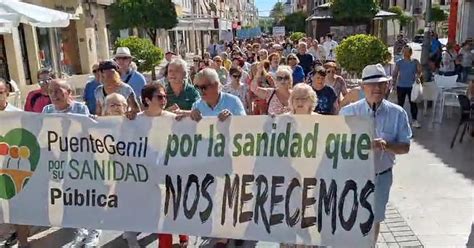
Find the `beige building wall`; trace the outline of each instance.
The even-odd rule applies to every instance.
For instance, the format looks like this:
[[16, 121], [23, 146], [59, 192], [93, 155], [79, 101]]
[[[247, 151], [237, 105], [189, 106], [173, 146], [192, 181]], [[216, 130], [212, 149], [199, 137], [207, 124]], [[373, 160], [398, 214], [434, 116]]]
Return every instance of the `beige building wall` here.
[[93, 27], [87, 27], [85, 19], [82, 15], [80, 19], [76, 21], [76, 28], [78, 41], [79, 53], [79, 57], [81, 66], [81, 70], [82, 74], [87, 74], [91, 73], [91, 68], [93, 64], [97, 62], [97, 49], [95, 31]]
[[40, 63], [38, 55], [39, 53], [38, 39], [37, 37], [36, 28], [33, 27], [29, 25], [23, 25], [25, 37], [28, 61], [30, 70], [31, 80], [31, 84], [35, 84], [38, 83], [37, 78], [37, 73], [40, 67]]
[[105, 10], [102, 6], [98, 6], [96, 14], [97, 16], [96, 21], [97, 19], [97, 41], [98, 39], [97, 48], [97, 59], [100, 60], [105, 60], [109, 58], [109, 46], [108, 33], [106, 25], [106, 21]]
[[14, 80], [21, 87], [25, 85], [25, 76], [24, 69], [22, 61], [22, 56], [20, 44], [20, 39], [18, 29], [12, 29], [12, 33], [8, 34], [3, 34], [7, 60], [8, 67], [11, 80]]

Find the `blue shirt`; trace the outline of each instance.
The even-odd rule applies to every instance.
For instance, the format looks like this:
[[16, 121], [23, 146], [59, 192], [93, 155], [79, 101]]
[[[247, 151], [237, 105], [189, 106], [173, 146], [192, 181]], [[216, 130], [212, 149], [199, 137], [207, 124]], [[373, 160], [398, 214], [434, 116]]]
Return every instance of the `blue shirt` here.
[[195, 102], [192, 107], [193, 110], [196, 109], [200, 111], [203, 116], [218, 116], [220, 112], [226, 109], [230, 111], [232, 115], [239, 116], [245, 116], [246, 114], [245, 110], [242, 103], [239, 98], [229, 93], [221, 92], [219, 98], [217, 105], [212, 109], [206, 102], [202, 100], [202, 98]]
[[407, 88], [411, 88], [415, 82], [416, 80], [417, 69], [418, 61], [415, 59], [410, 60], [402, 59], [398, 61], [397, 60], [396, 64], [398, 67], [399, 71], [397, 83], [397, 87]]
[[441, 51], [442, 47], [442, 46], [441, 42], [437, 39], [434, 39], [434, 37], [431, 41], [430, 53], [434, 53], [440, 51]]
[[[390, 143], [403, 143], [410, 144], [410, 140], [412, 136], [412, 132], [409, 124], [409, 120], [406, 111], [401, 107], [386, 100], [383, 100], [381, 104], [376, 111], [375, 116], [375, 138], [381, 138]], [[339, 113], [345, 116], [360, 116], [373, 118], [374, 113], [365, 99], [363, 99], [342, 108]], [[377, 174], [393, 167], [395, 160], [395, 154], [391, 152], [375, 150], [374, 155], [375, 171]]]
[[296, 65], [294, 69], [293, 70], [292, 76], [293, 78], [293, 85], [295, 85], [304, 81], [305, 74], [302, 67], [300, 65]]
[[[143, 89], [146, 83], [145, 77], [139, 72], [134, 70], [130, 70], [129, 72], [121, 77], [122, 81], [130, 85], [132, 88], [137, 98], [140, 98], [142, 89]], [[128, 77], [129, 79], [127, 82]]]
[[50, 104], [44, 107], [42, 113], [50, 114], [65, 113], [84, 115], [88, 116], [91, 114], [90, 113], [86, 105], [82, 103], [75, 101], [73, 101], [71, 105], [67, 109], [63, 110], [57, 110], [54, 105], [55, 104]]
[[84, 94], [83, 98], [91, 114], [96, 114], [96, 101], [95, 94], [96, 88], [101, 84], [95, 78], [87, 83], [84, 90]]

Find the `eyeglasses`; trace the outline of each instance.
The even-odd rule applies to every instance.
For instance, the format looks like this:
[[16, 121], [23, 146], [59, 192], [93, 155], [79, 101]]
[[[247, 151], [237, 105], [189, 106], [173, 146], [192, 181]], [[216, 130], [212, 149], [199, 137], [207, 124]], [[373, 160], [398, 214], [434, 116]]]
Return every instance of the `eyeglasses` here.
[[309, 98], [309, 96], [305, 96], [307, 97], [297, 97], [293, 98], [293, 101], [302, 101], [303, 102], [308, 100]]
[[130, 57], [116, 57], [115, 60], [126, 60], [130, 59]]
[[201, 85], [195, 85], [196, 88], [201, 91], [205, 91], [214, 85], [210, 83], [205, 85], [199, 86]]
[[288, 58], [288, 60], [295, 60], [297, 59], [293, 57], [289, 57], [291, 58]]
[[122, 107], [125, 105], [121, 103], [112, 103], [108, 105], [110, 106], [108, 107], [113, 108], [117, 108]]
[[193, 60], [194, 63], [196, 63], [200, 62], [200, 60]]
[[334, 73], [334, 71], [332, 70], [328, 70], [325, 72], [329, 74], [330, 73]]
[[276, 79], [278, 81], [284, 81], [285, 79], [285, 81], [290, 79], [290, 77], [288, 76], [282, 76], [284, 77], [280, 76], [277, 76]]
[[242, 76], [239, 74], [235, 74], [231, 76], [234, 78], [239, 78]]
[[152, 96], [156, 98], [159, 100], [167, 99], [167, 95], [165, 94], [156, 94]]

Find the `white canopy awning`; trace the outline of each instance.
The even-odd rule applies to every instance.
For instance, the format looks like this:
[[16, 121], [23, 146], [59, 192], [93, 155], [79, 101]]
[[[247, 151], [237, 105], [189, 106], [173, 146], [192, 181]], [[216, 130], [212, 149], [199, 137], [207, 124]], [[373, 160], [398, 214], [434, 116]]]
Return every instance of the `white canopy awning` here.
[[49, 28], [58, 27], [65, 27], [69, 26], [69, 20], [75, 17], [71, 14], [32, 4], [21, 2], [17, 0], [0, 0], [0, 33], [7, 30], [9, 25], [10, 28], [17, 27], [19, 23], [23, 23], [37, 27]]

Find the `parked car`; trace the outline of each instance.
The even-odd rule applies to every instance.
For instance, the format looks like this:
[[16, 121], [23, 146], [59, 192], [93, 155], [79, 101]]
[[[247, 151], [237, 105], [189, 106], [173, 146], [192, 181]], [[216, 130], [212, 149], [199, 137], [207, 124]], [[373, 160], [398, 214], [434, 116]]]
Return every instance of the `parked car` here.
[[420, 34], [416, 35], [415, 36], [413, 39], [413, 42], [416, 43], [422, 44], [424, 39], [424, 35]]

